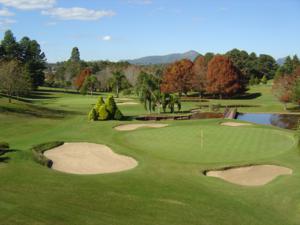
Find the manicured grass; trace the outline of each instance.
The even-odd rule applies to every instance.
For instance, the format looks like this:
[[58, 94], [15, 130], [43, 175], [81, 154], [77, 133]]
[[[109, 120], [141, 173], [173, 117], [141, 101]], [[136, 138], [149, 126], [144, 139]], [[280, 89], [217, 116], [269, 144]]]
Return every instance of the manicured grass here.
[[[6, 163], [0, 162], [0, 222], [5, 225], [16, 224], [83, 224], [148, 225], [191, 224], [200, 225], [293, 225], [300, 224], [300, 161], [299, 150], [296, 144], [295, 132], [265, 126], [241, 127], [224, 127], [219, 125], [220, 120], [168, 121], [169, 127], [156, 129], [146, 128], [128, 132], [118, 132], [112, 128], [121, 123], [137, 123], [137, 121], [126, 121], [88, 122], [86, 114], [90, 107], [95, 103], [97, 96], [82, 96], [74, 93], [52, 92], [43, 89], [43, 95], [38, 95], [27, 103], [15, 101], [12, 105], [7, 103], [7, 99], [0, 97], [0, 142], [7, 141], [12, 149], [16, 151], [6, 154], [11, 159]], [[82, 141], [105, 144], [112, 148], [116, 152], [134, 157], [139, 163], [138, 168], [120, 173], [85, 176], [66, 174], [51, 170], [35, 162], [30, 148], [39, 144], [58, 140], [69, 142]], [[293, 169], [293, 176], [283, 176], [262, 187], [243, 187], [228, 183], [216, 178], [206, 177], [200, 172], [206, 169], [251, 163], [279, 164]], [[125, 115], [133, 116], [146, 113], [141, 105], [120, 106]], [[267, 103], [269, 98], [263, 95], [256, 100], [231, 100], [244, 102], [250, 101], [254, 104]], [[268, 107], [263, 105], [261, 109], [280, 109], [280, 104], [274, 100]], [[197, 103], [184, 103], [184, 109], [194, 108]], [[202, 136], [204, 141], [201, 147]], [[37, 96], [48, 96], [43, 98]]]
[[152, 154], [156, 157], [160, 157], [166, 159], [170, 159], [182, 162], [206, 163], [225, 162], [237, 162], [270, 157], [281, 154], [295, 146], [296, 142], [291, 134], [279, 130], [271, 129], [263, 129], [254, 125], [251, 127], [227, 127], [219, 125], [219, 121], [213, 120], [208, 123], [199, 123], [194, 121], [180, 122], [173, 124], [169, 127], [158, 129], [142, 129], [131, 132], [123, 132], [119, 140], [129, 145], [128, 147], [141, 150]]

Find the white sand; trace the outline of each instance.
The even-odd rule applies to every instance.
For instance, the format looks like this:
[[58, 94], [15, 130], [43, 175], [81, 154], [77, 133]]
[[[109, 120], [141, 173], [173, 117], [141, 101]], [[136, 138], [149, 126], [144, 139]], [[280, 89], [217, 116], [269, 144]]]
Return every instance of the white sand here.
[[246, 123], [232, 122], [223, 122], [225, 123], [221, 123], [221, 125], [226, 126], [238, 127], [239, 126], [248, 126], [252, 124]]
[[270, 182], [277, 177], [281, 175], [290, 175], [292, 174], [292, 170], [288, 168], [279, 166], [271, 165], [255, 165], [257, 166], [252, 166], [235, 168], [224, 170], [220, 170], [210, 171], [206, 173], [206, 175], [212, 177], [216, 177], [232, 183], [247, 186], [259, 186], [264, 185]]
[[168, 126], [168, 124], [160, 124], [150, 123], [146, 123], [144, 124], [128, 124], [122, 125], [115, 127], [116, 130], [121, 131], [128, 131], [135, 130], [142, 127], [156, 128], [160, 128]]
[[137, 161], [130, 157], [125, 156], [114, 153], [110, 148], [104, 145], [89, 143], [65, 143], [65, 144], [45, 152], [44, 153], [45, 156], [53, 161], [52, 169], [57, 170], [63, 172], [75, 174], [97, 174], [117, 172], [128, 170], [133, 168], [137, 166]]
[[120, 102], [122, 103], [117, 103], [117, 105], [137, 105], [140, 103], [132, 102]]

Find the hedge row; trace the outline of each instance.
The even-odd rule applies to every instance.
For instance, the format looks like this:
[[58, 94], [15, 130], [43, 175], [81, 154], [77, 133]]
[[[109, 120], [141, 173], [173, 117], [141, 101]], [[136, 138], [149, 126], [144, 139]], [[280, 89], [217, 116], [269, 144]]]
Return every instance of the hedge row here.
[[43, 153], [48, 150], [59, 146], [64, 144], [64, 142], [62, 141], [53, 141], [55, 142], [50, 142], [37, 145], [32, 148], [33, 156], [35, 161], [44, 166], [46, 166], [49, 168], [51, 168], [53, 164], [53, 161], [44, 156], [44, 154]]

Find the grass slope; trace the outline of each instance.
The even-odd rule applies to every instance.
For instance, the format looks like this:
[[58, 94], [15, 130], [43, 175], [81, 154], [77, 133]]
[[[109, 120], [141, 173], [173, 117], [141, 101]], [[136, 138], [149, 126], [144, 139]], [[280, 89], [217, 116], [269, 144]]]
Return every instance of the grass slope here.
[[[293, 225], [300, 224], [300, 173], [299, 155], [293, 132], [274, 128], [261, 126], [232, 128], [219, 126], [220, 120], [186, 121], [168, 121], [170, 127], [159, 129], [144, 129], [128, 132], [119, 132], [111, 128], [120, 123], [116, 121], [100, 122], [87, 122], [86, 115], [89, 108], [95, 103], [96, 97], [84, 96], [73, 93], [54, 92], [42, 90], [42, 95], [37, 94], [27, 103], [16, 101], [11, 105], [7, 103], [7, 99], [0, 97], [0, 131], [0, 141], [6, 141], [17, 151], [7, 154], [11, 159], [6, 163], [0, 163], [0, 220], [2, 224], [72, 224], [159, 225], [175, 224], [232, 225]], [[139, 166], [135, 169], [120, 173], [85, 176], [65, 174], [51, 170], [36, 163], [32, 158], [31, 147], [39, 143], [60, 140], [68, 142], [83, 141], [106, 144], [119, 153], [132, 156], [138, 160]], [[294, 170], [294, 175], [280, 177], [266, 186], [258, 187], [243, 187], [231, 184], [215, 178], [206, 177], [201, 174], [203, 169], [232, 165], [237, 165], [242, 163], [272, 163], [287, 166]], [[144, 112], [142, 105], [120, 106], [126, 115], [137, 115]], [[198, 151], [200, 146], [198, 129], [203, 130], [203, 151]], [[183, 103], [186, 109], [193, 107], [195, 103]], [[28, 109], [34, 113], [26, 113]], [[276, 106], [270, 106], [273, 110]]]

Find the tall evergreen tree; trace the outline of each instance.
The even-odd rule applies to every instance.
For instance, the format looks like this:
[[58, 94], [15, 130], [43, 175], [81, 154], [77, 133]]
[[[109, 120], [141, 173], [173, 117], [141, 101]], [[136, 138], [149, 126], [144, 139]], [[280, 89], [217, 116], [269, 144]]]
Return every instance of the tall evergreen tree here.
[[31, 40], [27, 37], [25, 37], [21, 39], [20, 44], [20, 51], [21, 61], [24, 63], [26, 71], [28, 74], [32, 83], [32, 88], [35, 89], [39, 86], [43, 84], [45, 78], [44, 71], [46, 68], [46, 61], [45, 54], [41, 51], [40, 46], [37, 41], [33, 40]]
[[75, 62], [80, 62], [80, 53], [78, 48], [76, 47], [75, 47], [72, 49], [70, 61]]
[[4, 38], [1, 43], [2, 57], [3, 57], [2, 59], [8, 60], [19, 59], [20, 57], [19, 45], [11, 30], [7, 30], [4, 35]]

